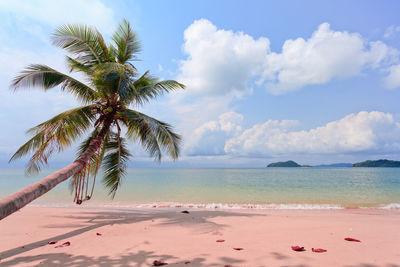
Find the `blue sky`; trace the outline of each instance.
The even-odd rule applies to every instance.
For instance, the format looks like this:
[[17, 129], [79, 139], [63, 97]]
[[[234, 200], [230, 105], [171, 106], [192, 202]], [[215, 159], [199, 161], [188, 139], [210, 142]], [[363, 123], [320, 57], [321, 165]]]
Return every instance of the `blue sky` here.
[[[0, 55], [2, 62], [0, 69], [0, 118], [3, 128], [0, 134], [0, 166], [8, 166], [7, 160], [26, 139], [24, 131], [55, 114], [78, 104], [73, 98], [55, 89], [50, 92], [32, 91], [11, 92], [8, 87], [13, 77], [25, 66], [32, 63], [43, 63], [65, 72], [63, 51], [50, 45], [50, 35], [57, 26], [66, 23], [83, 23], [96, 26], [108, 39], [123, 17], [132, 23], [144, 47], [136, 66], [142, 71], [149, 69], [154, 74], [164, 79], [175, 79], [186, 84], [186, 91], [165, 96], [141, 109], [149, 114], [174, 125], [184, 138], [183, 154], [180, 160], [174, 164], [167, 159], [160, 165], [154, 165], [138, 145], [132, 144], [133, 156], [130, 166], [193, 167], [262, 167], [272, 161], [293, 159], [304, 164], [314, 164], [336, 162], [354, 162], [359, 160], [385, 158], [399, 159], [400, 139], [400, 22], [397, 12], [400, 6], [399, 1], [99, 1], [55, 1], [42, 0], [38, 1], [0, 1]], [[74, 155], [73, 148], [57, 156], [50, 162], [54, 167], [71, 161]], [[26, 159], [10, 166], [23, 166]]]

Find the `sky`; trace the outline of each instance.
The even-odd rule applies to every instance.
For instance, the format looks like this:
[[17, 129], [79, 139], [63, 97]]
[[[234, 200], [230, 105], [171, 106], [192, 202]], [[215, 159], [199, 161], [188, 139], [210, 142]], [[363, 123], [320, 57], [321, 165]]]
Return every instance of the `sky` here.
[[[75, 99], [56, 88], [46, 92], [39, 90], [22, 90], [15, 92], [9, 89], [10, 81], [26, 66], [33, 63], [46, 64], [60, 71], [68, 72], [65, 66], [65, 52], [51, 44], [51, 35], [59, 25], [80, 23], [90, 25], [100, 30], [109, 43], [112, 34], [124, 17], [130, 22], [142, 44], [143, 49], [135, 65], [141, 73], [147, 70], [162, 79], [174, 79], [187, 85], [185, 90], [160, 97], [155, 101], [138, 109], [172, 125], [184, 137], [181, 158], [176, 163], [165, 157], [161, 164], [155, 163], [138, 144], [130, 144], [133, 157], [128, 164], [132, 167], [265, 167], [268, 163], [284, 160], [294, 160], [301, 164], [323, 164], [385, 158], [400, 160], [400, 20], [398, 13], [400, 2], [396, 1], [222, 1], [152, 1], [116, 1], [84, 0], [52, 1], [48, 0], [26, 1], [17, 0], [13, 1], [0, 0], [0, 98], [2, 103], [0, 107], [0, 167], [23, 167], [29, 158], [8, 165], [8, 158], [29, 138], [24, 131], [57, 114], [80, 104]], [[58, 167], [73, 161], [76, 145], [50, 160], [50, 166]]]

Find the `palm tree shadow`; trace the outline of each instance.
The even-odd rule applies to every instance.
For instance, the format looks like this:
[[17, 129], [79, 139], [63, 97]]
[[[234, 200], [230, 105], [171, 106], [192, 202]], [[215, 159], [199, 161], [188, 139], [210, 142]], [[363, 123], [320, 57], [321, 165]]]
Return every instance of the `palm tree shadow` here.
[[[113, 225], [132, 224], [145, 221], [157, 220], [161, 219], [161, 223], [157, 224], [163, 226], [180, 224], [181, 226], [193, 229], [202, 233], [206, 233], [223, 229], [228, 226], [210, 221], [210, 219], [217, 217], [248, 216], [267, 216], [262, 214], [255, 214], [220, 211], [191, 211], [190, 214], [184, 214], [172, 211], [153, 212], [107, 211], [96, 211], [92, 212], [88, 211], [86, 212], [82, 212], [79, 216], [73, 215], [62, 216], [62, 217], [76, 220], [79, 222], [75, 225], [80, 228], [59, 235], [50, 237], [42, 240], [26, 244], [1, 252], [0, 253], [0, 260], [1, 260], [47, 245], [49, 241], [56, 240], [64, 240], [101, 227], [109, 225]], [[43, 226], [46, 228], [63, 228], [67, 225], [54, 224]]]
[[37, 266], [65, 266], [76, 267], [97, 266], [101, 267], [116, 266], [134, 266], [138, 267], [145, 266], [149, 266], [155, 259], [163, 261], [178, 267], [181, 266], [188, 266], [195, 267], [208, 266], [213, 267], [222, 266], [230, 264], [242, 264], [244, 261], [226, 257], [219, 258], [218, 262], [210, 263], [206, 264], [206, 259], [198, 257], [190, 260], [177, 260], [177, 257], [170, 255], [162, 254], [158, 254], [153, 251], [145, 251], [141, 250], [136, 253], [131, 253], [125, 254], [117, 258], [111, 258], [107, 256], [94, 257], [90, 257], [82, 255], [74, 255], [63, 253], [51, 253], [32, 256], [26, 256], [14, 258], [8, 261], [2, 262], [2, 266], [6, 267], [11, 266], [16, 266], [22, 264], [33, 263]]
[[90, 257], [82, 255], [74, 255], [63, 253], [52, 253], [30, 256], [17, 257], [8, 261], [2, 262], [2, 266], [16, 266], [20, 264], [33, 263], [40, 266], [71, 266], [75, 267], [98, 266], [148, 266], [148, 259], [159, 259], [163, 261], [169, 261], [174, 259], [176, 257], [169, 255], [161, 255], [157, 254], [152, 251], [139, 251], [136, 253], [129, 253], [117, 258], [111, 258], [107, 256], [94, 257]]

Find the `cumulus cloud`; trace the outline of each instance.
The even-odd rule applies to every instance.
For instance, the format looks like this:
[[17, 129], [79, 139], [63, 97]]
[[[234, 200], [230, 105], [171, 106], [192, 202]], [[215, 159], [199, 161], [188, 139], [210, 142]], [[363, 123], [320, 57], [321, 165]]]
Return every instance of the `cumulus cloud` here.
[[379, 41], [367, 43], [358, 33], [351, 33], [344, 31], [333, 31], [328, 23], [322, 23], [309, 39], [299, 38], [295, 40], [289, 40], [285, 41], [281, 53], [272, 53], [267, 57], [261, 82], [265, 83], [266, 89], [273, 93], [278, 94], [296, 90], [308, 85], [323, 84], [335, 79], [349, 78], [360, 74], [366, 68], [375, 68], [379, 67], [383, 60], [396, 53], [383, 43]]
[[292, 129], [297, 125], [297, 121], [283, 121], [269, 120], [262, 124], [258, 124], [244, 131], [240, 134], [227, 140], [224, 149], [226, 153], [236, 155], [266, 155], [270, 156], [274, 155], [308, 153], [326, 154], [349, 153], [376, 151], [392, 152], [400, 149], [400, 123], [394, 119], [391, 114], [376, 111], [370, 112], [363, 111], [356, 114], [351, 114], [337, 121], [330, 122], [323, 126], [305, 131], [297, 131]]
[[15, 0], [11, 1], [0, 1], [0, 9], [15, 15], [20, 19], [30, 19], [55, 27], [65, 23], [83, 23], [96, 26], [103, 31], [111, 32], [115, 27], [113, 10], [105, 5], [100, 0], [87, 1], [89, 0], [64, 0], [60, 1], [44, 0], [28, 1]]
[[256, 39], [244, 33], [220, 29], [204, 18], [196, 21], [185, 30], [183, 50], [188, 59], [181, 61], [179, 79], [188, 85], [188, 91], [209, 95], [248, 94], [254, 85], [264, 86], [271, 93], [280, 94], [296, 90], [309, 85], [323, 84], [335, 79], [344, 79], [359, 75], [366, 69], [375, 69], [392, 60], [397, 59], [398, 52], [380, 41], [368, 42], [359, 33], [350, 33], [346, 31], [333, 31], [328, 23], [321, 24], [309, 39], [299, 38], [285, 41], [280, 53], [271, 51], [269, 39], [264, 37]]
[[189, 90], [197, 93], [217, 95], [224, 95], [232, 93], [242, 95], [251, 92], [251, 88], [248, 85], [250, 79], [259, 73], [269, 51], [269, 40], [266, 38], [255, 39], [248, 35], [241, 32], [235, 32], [224, 30], [220, 30], [209, 21], [205, 19], [201, 19], [196, 21], [185, 30], [184, 35], [185, 42], [183, 46], [183, 50], [189, 57], [185, 60], [181, 61], [179, 80], [188, 85]]
[[219, 120], [210, 121], [203, 124], [199, 127], [194, 130], [188, 141], [185, 151], [187, 155], [221, 155], [225, 154], [224, 148], [225, 140], [230, 137], [234, 136], [242, 131], [241, 124], [243, 120], [243, 115], [231, 111], [221, 114], [218, 119]]

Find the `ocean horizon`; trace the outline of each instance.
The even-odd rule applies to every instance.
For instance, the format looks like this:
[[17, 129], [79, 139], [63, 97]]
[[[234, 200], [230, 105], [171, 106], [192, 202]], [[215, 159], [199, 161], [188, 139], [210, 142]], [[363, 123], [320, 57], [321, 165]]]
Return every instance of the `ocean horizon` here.
[[[205, 168], [199, 169], [163, 168], [129, 168], [120, 188], [113, 201], [101, 183], [101, 170], [97, 179], [93, 197], [90, 201], [86, 201], [81, 205], [86, 207], [127, 208], [178, 208], [183, 207], [190, 208], [255, 209], [332, 209], [355, 208], [373, 208], [400, 209], [400, 168]], [[0, 198], [11, 194], [37, 181], [56, 170], [47, 168], [37, 175], [26, 176], [23, 168], [17, 169], [0, 169]], [[74, 203], [68, 180], [64, 182], [40, 198], [31, 203], [32, 206], [67, 207], [79, 206]]]

